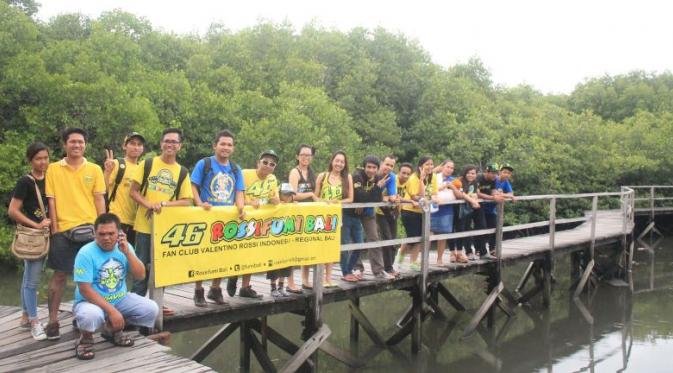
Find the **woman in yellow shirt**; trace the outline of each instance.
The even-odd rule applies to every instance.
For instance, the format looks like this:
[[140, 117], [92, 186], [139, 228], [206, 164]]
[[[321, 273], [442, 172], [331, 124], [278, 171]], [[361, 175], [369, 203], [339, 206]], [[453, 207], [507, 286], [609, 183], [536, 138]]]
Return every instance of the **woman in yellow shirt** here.
[[[438, 188], [436, 175], [433, 172], [433, 160], [428, 156], [424, 156], [419, 159], [417, 167], [414, 173], [407, 182], [405, 199], [412, 200], [412, 205], [403, 205], [401, 213], [402, 222], [408, 237], [422, 236], [422, 210], [419, 203], [422, 199], [429, 200], [436, 202]], [[408, 250], [411, 251], [410, 262], [410, 268], [413, 270], [420, 270], [419, 264], [416, 262], [421, 247], [420, 243], [408, 245]]]
[[[319, 200], [328, 202], [349, 203], [353, 201], [353, 186], [352, 177], [348, 170], [348, 163], [346, 154], [342, 151], [336, 151], [331, 157], [328, 166], [328, 171], [320, 174], [317, 178], [315, 191]], [[357, 224], [354, 222], [346, 221], [346, 214], [342, 214], [341, 244], [354, 242], [355, 243], [363, 242], [362, 226], [360, 224], [359, 219], [355, 219]], [[349, 281], [359, 281], [352, 273], [352, 266], [355, 262], [350, 263], [351, 253], [341, 251], [341, 266], [344, 280]], [[325, 283], [327, 287], [334, 286], [331, 281], [332, 263], [325, 264]], [[359, 226], [359, 241], [357, 240], [358, 234], [358, 224]], [[347, 270], [351, 264], [351, 273]], [[355, 240], [351, 240], [354, 236]]]

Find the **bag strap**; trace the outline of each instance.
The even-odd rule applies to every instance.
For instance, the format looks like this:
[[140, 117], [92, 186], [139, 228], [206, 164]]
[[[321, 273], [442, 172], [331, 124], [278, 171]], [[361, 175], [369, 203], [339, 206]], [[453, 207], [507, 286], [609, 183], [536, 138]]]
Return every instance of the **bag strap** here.
[[143, 176], [140, 187], [139, 191], [144, 197], [146, 194], [147, 187], [148, 183], [148, 180], [147, 180], [151, 171], [153, 160], [152, 156], [149, 158], [145, 159], [144, 163]]
[[46, 214], [45, 208], [43, 203], [42, 196], [40, 192], [39, 188], [35, 179], [31, 174], [26, 175], [34, 182], [37, 200], [44, 219], [48, 218]]
[[185, 180], [188, 173], [188, 169], [183, 166], [181, 166], [177, 184], [176, 188], [172, 197], [171, 196], [171, 200], [177, 200], [181, 189], [181, 187]]
[[113, 187], [108, 200], [109, 202], [110, 203], [115, 200], [117, 190], [122, 181], [125, 174], [126, 168], [126, 163], [124, 158], [118, 158], [118, 171], [116, 177], [114, 181]]

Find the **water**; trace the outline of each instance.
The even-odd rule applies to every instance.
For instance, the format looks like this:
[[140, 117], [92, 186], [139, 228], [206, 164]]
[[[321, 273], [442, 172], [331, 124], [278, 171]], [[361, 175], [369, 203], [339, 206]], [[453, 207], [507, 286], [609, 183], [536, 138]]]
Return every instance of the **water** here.
[[[556, 258], [554, 273], [556, 277], [550, 308], [544, 311], [537, 296], [530, 306], [517, 308], [516, 316], [507, 323], [500, 311], [496, 329], [491, 335], [477, 333], [465, 339], [460, 338], [463, 330], [485, 297], [483, 277], [473, 275], [443, 282], [469, 310], [462, 313], [455, 312], [445, 301], [440, 304], [450, 320], [429, 318], [423, 325], [423, 349], [417, 357], [411, 357], [409, 337], [397, 345], [395, 351], [382, 351], [357, 371], [407, 372], [412, 371], [439, 372], [617, 372], [673, 372], [665, 356], [673, 353], [673, 238], [669, 237], [652, 252], [640, 251], [636, 253], [634, 271], [635, 294], [630, 294], [628, 288], [611, 286], [603, 282], [591, 298], [582, 297], [583, 304], [589, 309], [594, 322], [590, 325], [571, 298], [568, 257]], [[361, 308], [384, 338], [391, 336], [397, 329], [394, 324], [410, 303], [410, 297], [403, 291], [392, 291], [361, 299]], [[332, 330], [330, 341], [338, 347], [349, 349], [349, 319], [346, 302], [325, 305], [323, 318]], [[238, 371], [239, 355], [239, 337], [237, 331], [202, 363], [222, 372]], [[188, 356], [216, 331], [217, 326], [199, 330], [172, 334], [172, 349], [179, 355]], [[300, 315], [277, 315], [268, 318], [269, 325], [294, 342], [300, 344]], [[4, 270], [0, 275], [4, 286], [0, 288], [0, 296], [3, 304], [19, 305], [18, 290], [21, 281], [20, 273]], [[319, 370], [323, 372], [347, 372], [347, 366], [322, 353], [319, 362]], [[524, 269], [524, 264], [504, 268], [505, 287], [513, 290]], [[269, 342], [269, 355], [278, 368], [289, 356]], [[359, 344], [353, 348], [361, 355], [367, 352], [373, 345], [365, 332], [361, 329]], [[43, 278], [40, 300], [45, 303], [46, 278]], [[253, 357], [253, 371], [262, 370]], [[65, 298], [73, 296], [70, 289]]]

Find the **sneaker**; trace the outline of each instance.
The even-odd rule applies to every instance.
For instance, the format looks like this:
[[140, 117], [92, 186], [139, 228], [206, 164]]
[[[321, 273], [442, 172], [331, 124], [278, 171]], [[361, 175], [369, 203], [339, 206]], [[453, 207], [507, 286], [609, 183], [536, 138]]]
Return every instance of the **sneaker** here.
[[[281, 298], [282, 296], [282, 295], [278, 289], [273, 289], [270, 294], [272, 298]], [[242, 291], [244, 289], [241, 289], [241, 293]]]
[[473, 253], [470, 253], [468, 257], [469, 261], [475, 261], [479, 259], [477, 255]]
[[243, 297], [250, 298], [258, 299], [263, 297], [262, 295], [257, 293], [253, 288], [252, 290], [252, 286], [247, 286], [249, 287], [242, 287], [239, 291], [239, 297]]
[[41, 323], [38, 322], [37, 324], [32, 324], [31, 327], [31, 334], [33, 338], [37, 341], [41, 341], [47, 339], [47, 335]]
[[409, 264], [409, 269], [413, 271], [421, 271], [421, 268], [419, 264], [415, 262]]
[[236, 293], [238, 277], [237, 276], [235, 277], [231, 277], [227, 279], [227, 292], [230, 297], [233, 297]]
[[204, 297], [204, 290], [205, 289], [201, 288], [199, 289], [195, 289], [195, 291], [193, 297], [194, 302], [195, 306], [199, 307], [203, 307], [207, 306], [207, 303]]
[[49, 340], [56, 340], [60, 339], [60, 333], [59, 329], [60, 327], [58, 322], [49, 322], [46, 327], [45, 330], [46, 334], [46, 338]]
[[221, 288], [217, 288], [211, 287], [207, 295], [207, 298], [213, 301], [219, 305], [223, 305], [227, 303], [224, 301]]
[[283, 297], [290, 297], [290, 294], [285, 291], [287, 290], [283, 287], [282, 287], [278, 289], [278, 291], [281, 295]]

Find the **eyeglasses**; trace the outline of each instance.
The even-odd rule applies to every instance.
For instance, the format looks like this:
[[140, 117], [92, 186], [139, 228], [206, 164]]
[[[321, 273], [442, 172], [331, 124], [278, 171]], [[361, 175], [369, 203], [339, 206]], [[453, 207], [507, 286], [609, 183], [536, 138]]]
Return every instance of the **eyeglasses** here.
[[176, 145], [182, 143], [178, 140], [163, 140], [162, 142], [166, 144], [172, 145]]
[[311, 157], [314, 155], [310, 154], [299, 154], [299, 156], [304, 157]]
[[266, 166], [268, 166], [272, 168], [274, 168], [276, 167], [276, 163], [271, 161], [263, 160], [262, 159], [261, 163]]

